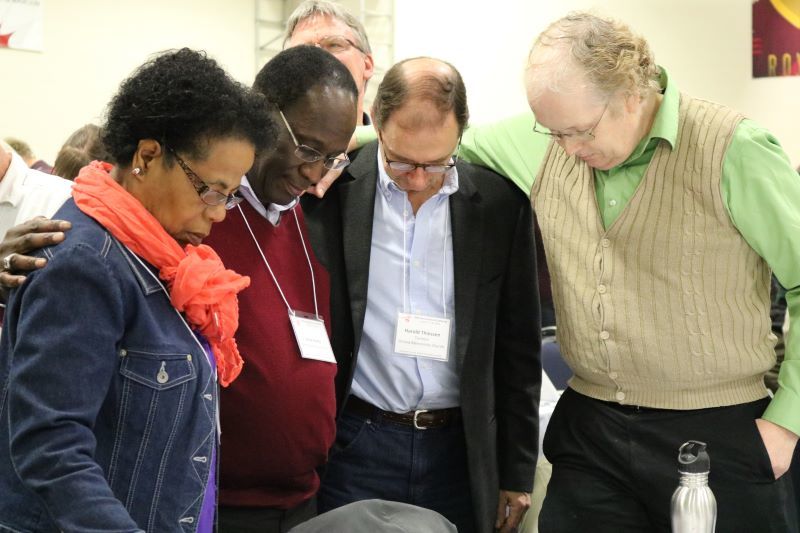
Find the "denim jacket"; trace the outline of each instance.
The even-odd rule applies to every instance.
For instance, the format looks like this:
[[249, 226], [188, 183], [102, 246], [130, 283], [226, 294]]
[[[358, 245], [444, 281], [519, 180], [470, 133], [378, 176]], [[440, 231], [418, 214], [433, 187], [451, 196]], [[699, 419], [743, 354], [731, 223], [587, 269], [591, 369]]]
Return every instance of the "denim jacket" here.
[[24, 285], [12, 293], [6, 312], [0, 350], [0, 531], [25, 532], [191, 532], [196, 530], [217, 434], [218, 390], [215, 371], [194, 334], [172, 306], [153, 269], [130, 252], [96, 222], [78, 210], [70, 198], [55, 217], [73, 222], [64, 243], [40, 251], [49, 261], [44, 269], [31, 273]]

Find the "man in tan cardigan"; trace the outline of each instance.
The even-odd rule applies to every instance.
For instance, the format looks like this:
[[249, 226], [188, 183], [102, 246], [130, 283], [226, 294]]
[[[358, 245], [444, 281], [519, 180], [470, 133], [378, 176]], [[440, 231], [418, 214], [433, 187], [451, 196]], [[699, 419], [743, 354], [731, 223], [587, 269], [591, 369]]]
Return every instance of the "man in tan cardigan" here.
[[670, 496], [677, 483], [677, 450], [690, 438], [707, 442], [712, 462], [710, 483], [719, 504], [717, 531], [798, 531], [796, 504], [788, 470], [800, 429], [800, 337], [789, 339], [778, 392], [771, 401], [762, 378], [775, 362], [774, 337], [770, 330], [770, 268], [786, 288], [791, 315], [800, 303], [799, 180], [773, 136], [733, 110], [680, 93], [666, 71], [655, 64], [647, 42], [621, 23], [578, 12], [556, 21], [541, 34], [531, 51], [526, 81], [529, 102], [537, 119], [535, 129], [553, 138], [530, 193], [542, 230], [553, 289], [562, 353], [575, 374], [554, 413], [544, 439], [544, 452], [554, 469], [540, 519], [540, 531], [670, 531]]

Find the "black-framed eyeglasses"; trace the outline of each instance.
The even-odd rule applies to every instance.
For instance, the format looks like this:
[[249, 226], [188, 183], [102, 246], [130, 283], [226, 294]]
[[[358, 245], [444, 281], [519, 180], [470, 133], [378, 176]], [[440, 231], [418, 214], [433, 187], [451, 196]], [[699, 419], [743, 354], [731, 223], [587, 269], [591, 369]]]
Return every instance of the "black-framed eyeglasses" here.
[[319, 47], [334, 55], [335, 55], [345, 52], [351, 48], [354, 48], [363, 53], [366, 53], [362, 46], [343, 36], [337, 35], [330, 35], [322, 38], [315, 42], [309, 43], [308, 44]]
[[456, 166], [461, 139], [459, 140], [455, 153], [451, 158], [451, 162], [447, 163], [414, 163], [405, 161], [389, 160], [384, 147], [384, 143], [381, 139], [381, 148], [384, 159], [389, 167], [394, 171], [400, 173], [408, 173], [412, 172], [418, 168], [422, 168], [425, 173], [432, 174], [440, 174], [446, 172]]
[[189, 167], [187, 163], [172, 149], [168, 148], [169, 151], [173, 156], [187, 177], [203, 203], [210, 206], [224, 205], [226, 210], [230, 210], [237, 205], [242, 202], [243, 198], [236, 193], [228, 195], [213, 189]]
[[534, 121], [533, 131], [537, 133], [549, 136], [559, 142], [562, 142], [568, 140], [573, 140], [581, 142], [588, 142], [595, 139], [595, 135], [594, 132], [602, 120], [609, 105], [607, 102], [597, 122], [590, 129], [583, 131], [571, 133], [558, 133], [540, 129], [538, 122]]
[[318, 161], [323, 160], [324, 167], [333, 170], [339, 170], [344, 168], [350, 164], [349, 157], [343, 153], [335, 156], [331, 155], [325, 156], [317, 150], [307, 145], [299, 143], [283, 112], [278, 109], [280, 115], [296, 147], [294, 154], [301, 160], [308, 163], [314, 163]]

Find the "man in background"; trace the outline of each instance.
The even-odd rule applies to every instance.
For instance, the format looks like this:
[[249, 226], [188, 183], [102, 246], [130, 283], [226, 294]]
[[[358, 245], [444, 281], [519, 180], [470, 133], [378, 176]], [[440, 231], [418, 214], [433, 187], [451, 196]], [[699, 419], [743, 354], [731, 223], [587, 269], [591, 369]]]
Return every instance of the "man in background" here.
[[369, 124], [370, 120], [364, 109], [364, 97], [367, 85], [374, 72], [374, 62], [369, 41], [362, 23], [337, 3], [324, 0], [306, 0], [295, 9], [287, 21], [284, 39], [284, 48], [305, 44], [321, 47], [332, 54], [346, 66], [353, 77], [359, 92], [357, 107], [357, 125]]
[[27, 142], [15, 138], [9, 137], [4, 140], [20, 155], [20, 156], [28, 167], [48, 174], [52, 174], [53, 167], [44, 161], [36, 157]]
[[52, 216], [70, 195], [71, 187], [71, 182], [28, 167], [22, 156], [17, 153], [6, 143], [0, 141], [0, 239], [5, 237], [7, 231], [14, 226], [37, 216]]

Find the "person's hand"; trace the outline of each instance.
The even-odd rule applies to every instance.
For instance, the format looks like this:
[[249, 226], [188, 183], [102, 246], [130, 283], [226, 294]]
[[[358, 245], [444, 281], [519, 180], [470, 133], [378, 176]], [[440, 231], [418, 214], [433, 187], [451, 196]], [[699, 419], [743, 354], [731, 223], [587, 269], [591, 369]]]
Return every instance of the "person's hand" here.
[[787, 429], [764, 419], [756, 419], [755, 422], [759, 431], [768, 453], [772, 466], [775, 479], [780, 478], [790, 467], [795, 447], [798, 440], [798, 435]]
[[343, 173], [343, 168], [338, 170], [328, 170], [322, 178], [316, 185], [312, 185], [305, 190], [307, 192], [321, 199], [336, 180]]
[[44, 267], [46, 263], [45, 258], [36, 258], [24, 255], [44, 247], [62, 242], [65, 237], [64, 232], [71, 228], [71, 223], [60, 220], [52, 220], [42, 217], [37, 217], [9, 229], [0, 245], [0, 297], [4, 302], [8, 289], [16, 287], [23, 283], [27, 272]]
[[501, 490], [499, 496], [499, 500], [497, 510], [497, 518], [495, 524], [495, 529], [502, 533], [510, 533], [516, 530], [523, 518], [527, 510], [531, 505], [531, 499], [530, 494], [522, 492], [505, 491]]

